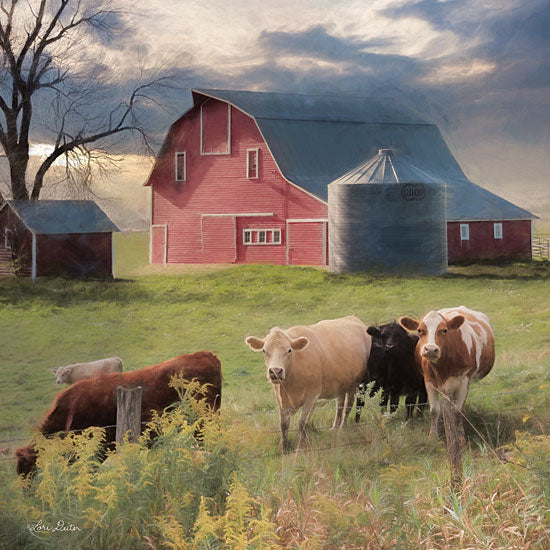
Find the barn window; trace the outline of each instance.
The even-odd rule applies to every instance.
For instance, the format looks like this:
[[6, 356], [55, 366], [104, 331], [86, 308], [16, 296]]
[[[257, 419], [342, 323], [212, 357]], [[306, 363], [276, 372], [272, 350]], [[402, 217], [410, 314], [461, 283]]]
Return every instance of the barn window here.
[[247, 149], [247, 163], [246, 167], [247, 173], [247, 179], [258, 179], [258, 151], [257, 147], [256, 149]]
[[469, 240], [469, 224], [460, 224], [460, 233], [461, 241]]
[[175, 181], [186, 181], [186, 152], [175, 152]]
[[243, 229], [243, 244], [248, 245], [272, 245], [281, 244], [281, 229]]
[[501, 239], [503, 238], [502, 227], [502, 223], [494, 223], [494, 239]]

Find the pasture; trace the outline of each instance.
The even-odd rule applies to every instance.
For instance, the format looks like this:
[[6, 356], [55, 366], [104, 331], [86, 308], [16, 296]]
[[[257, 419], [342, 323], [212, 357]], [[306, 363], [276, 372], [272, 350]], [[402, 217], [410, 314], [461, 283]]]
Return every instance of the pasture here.
[[[550, 548], [550, 468], [547, 457], [550, 452], [550, 265], [546, 262], [455, 267], [442, 277], [385, 277], [360, 274], [334, 275], [316, 268], [261, 266], [166, 268], [145, 265], [147, 258], [142, 234], [117, 235], [116, 280], [108, 283], [54, 279], [32, 281], [0, 279], [0, 438], [6, 460], [0, 461], [0, 509], [26, 497], [17, 487], [10, 452], [32, 433], [30, 427], [40, 421], [58, 390], [50, 368], [119, 354], [126, 370], [153, 364], [183, 353], [209, 349], [220, 357], [224, 376], [221, 423], [236, 456], [233, 476], [225, 482], [232, 496], [242, 489], [248, 496], [250, 518], [269, 531], [270, 548]], [[466, 405], [468, 447], [464, 456], [464, 483], [460, 495], [449, 491], [444, 435], [439, 442], [427, 441], [428, 419], [405, 421], [404, 405], [390, 418], [379, 416], [375, 398], [371, 399], [358, 427], [351, 422], [339, 433], [324, 429], [332, 423], [333, 402], [321, 402], [314, 414], [308, 450], [281, 456], [278, 450], [278, 414], [261, 355], [252, 353], [243, 340], [250, 335], [263, 337], [272, 326], [287, 327], [356, 313], [366, 324], [387, 322], [401, 315], [419, 316], [429, 310], [463, 304], [488, 314], [496, 335], [497, 357], [493, 372], [472, 387]], [[267, 538], [243, 539], [241, 547], [226, 534], [203, 539], [192, 548], [268, 548]], [[84, 517], [73, 518], [83, 524], [81, 533], [64, 533], [64, 547], [108, 547], [114, 540], [87, 538]], [[127, 547], [180, 547], [163, 531], [152, 529], [152, 543], [147, 546], [137, 528], [139, 545], [129, 542]], [[0, 524], [10, 521], [10, 531], [0, 539], [0, 547], [19, 529], [24, 531], [29, 518], [16, 518], [3, 509]], [[194, 538], [183, 530], [180, 541]], [[296, 432], [290, 432], [291, 444], [296, 443]], [[31, 539], [38, 548], [44, 541]]]

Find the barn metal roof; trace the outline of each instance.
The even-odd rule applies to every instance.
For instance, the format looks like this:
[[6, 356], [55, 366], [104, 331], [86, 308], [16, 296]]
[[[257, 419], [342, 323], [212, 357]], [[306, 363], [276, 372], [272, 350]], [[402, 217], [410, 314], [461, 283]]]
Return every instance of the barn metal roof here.
[[277, 164], [285, 178], [323, 201], [328, 201], [328, 184], [377, 154], [380, 148], [391, 148], [396, 157], [403, 158], [436, 181], [447, 184], [447, 215], [449, 221], [525, 219], [534, 219], [535, 215], [469, 181], [451, 153], [437, 126], [428, 122], [411, 107], [390, 99], [341, 95], [307, 95], [227, 90], [195, 89], [194, 93], [226, 101], [254, 118]]
[[82, 200], [9, 200], [5, 204], [12, 208], [28, 229], [35, 234], [62, 234], [119, 232], [117, 227], [94, 201]]

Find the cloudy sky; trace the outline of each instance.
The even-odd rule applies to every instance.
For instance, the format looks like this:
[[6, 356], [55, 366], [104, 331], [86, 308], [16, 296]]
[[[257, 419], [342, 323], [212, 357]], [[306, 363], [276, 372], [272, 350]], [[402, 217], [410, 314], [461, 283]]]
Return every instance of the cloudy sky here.
[[[116, 90], [135, 80], [139, 68], [151, 69], [160, 65], [174, 77], [178, 87], [165, 97], [166, 109], [155, 109], [150, 123], [161, 133], [190, 105], [189, 88], [202, 87], [311, 93], [331, 93], [378, 94], [408, 101], [439, 126], [449, 145], [470, 179], [532, 210], [550, 216], [550, 2], [546, 0], [421, 0], [417, 1], [389, 0], [276, 0], [211, 0], [207, 2], [176, 0], [150, 0], [115, 21], [120, 28], [109, 37], [93, 36], [95, 43], [82, 58], [100, 60], [104, 68], [102, 75]], [[144, 165], [143, 180], [148, 174]]]

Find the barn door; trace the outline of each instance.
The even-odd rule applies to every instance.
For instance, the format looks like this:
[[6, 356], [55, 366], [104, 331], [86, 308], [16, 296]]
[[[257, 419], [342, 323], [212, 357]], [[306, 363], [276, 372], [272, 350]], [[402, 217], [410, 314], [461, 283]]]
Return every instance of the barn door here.
[[166, 263], [167, 255], [167, 225], [152, 225], [151, 227], [150, 240], [151, 238], [150, 247], [150, 263]]
[[312, 221], [298, 221], [288, 222], [287, 239], [288, 263], [292, 265], [327, 265], [327, 222], [323, 220], [314, 220]]
[[202, 215], [202, 242], [203, 262], [208, 263], [234, 263], [236, 260], [236, 235], [235, 218], [231, 216]]

